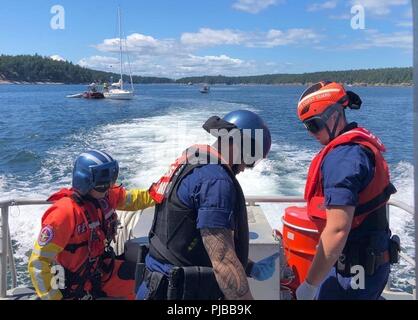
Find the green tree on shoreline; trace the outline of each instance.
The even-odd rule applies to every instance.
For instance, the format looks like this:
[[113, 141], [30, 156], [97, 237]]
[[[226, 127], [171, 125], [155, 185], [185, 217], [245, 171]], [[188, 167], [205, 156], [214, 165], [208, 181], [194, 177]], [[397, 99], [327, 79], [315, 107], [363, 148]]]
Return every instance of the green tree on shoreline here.
[[[408, 68], [390, 68], [319, 72], [298, 74], [271, 74], [251, 76], [240, 76], [230, 77], [221, 75], [213, 76], [187, 77], [175, 80], [167, 78], [151, 77], [133, 76], [133, 82], [142, 84], [153, 83], [178, 83], [182, 84], [193, 83], [226, 84], [230, 85], [237, 84], [261, 84], [276, 85], [299, 84], [304, 85], [326, 79], [353, 85], [412, 85], [412, 67]], [[110, 81], [112, 76], [116, 82], [120, 75], [113, 73], [95, 70], [85, 68], [67, 61], [57, 61], [48, 57], [44, 57], [37, 55], [20, 55], [16, 56], [4, 55], [0, 55], [0, 81], [25, 82], [33, 83], [36, 82], [49, 82], [70, 84], [89, 83], [94, 81], [99, 82]]]

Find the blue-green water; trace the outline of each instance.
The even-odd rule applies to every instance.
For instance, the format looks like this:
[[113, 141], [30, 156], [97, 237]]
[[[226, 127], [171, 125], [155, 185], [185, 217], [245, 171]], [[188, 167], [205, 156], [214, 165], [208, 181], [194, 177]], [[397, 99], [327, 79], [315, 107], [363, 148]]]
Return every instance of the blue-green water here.
[[[211, 142], [211, 137], [200, 127], [210, 115], [223, 115], [235, 109], [249, 109], [257, 112], [265, 119], [272, 131], [273, 146], [270, 158], [252, 171], [246, 172], [239, 177], [246, 194], [262, 194], [297, 195], [302, 194], [308, 163], [320, 147], [308, 134], [296, 117], [296, 102], [304, 88], [300, 86], [214, 86], [208, 95], [200, 94], [198, 86], [168, 85], [136, 85], [137, 97], [131, 101], [67, 99], [66, 95], [83, 91], [85, 86], [65, 85], [0, 85], [0, 199], [22, 197], [45, 198], [53, 191], [70, 183], [72, 163], [76, 155], [88, 148], [105, 149], [119, 160], [121, 168], [121, 180], [125, 185], [135, 187], [147, 187], [163, 173], [170, 162], [190, 143]], [[388, 150], [385, 156], [389, 163], [393, 180], [399, 191], [394, 197], [412, 205], [413, 192], [412, 167], [413, 148], [412, 139], [412, 88], [363, 87], [350, 89], [358, 93], [364, 101], [361, 111], [347, 111], [348, 120], [357, 121], [381, 138]], [[17, 242], [18, 256], [25, 262], [25, 252], [30, 248], [39, 228], [43, 208], [23, 207], [13, 209], [10, 218], [12, 236]], [[392, 229], [403, 236], [403, 244], [412, 255], [412, 239], [411, 218], [394, 209], [391, 218]], [[394, 272], [396, 285], [407, 286], [405, 281], [413, 273], [409, 268], [401, 266]], [[278, 206], [268, 206], [264, 207], [269, 212], [271, 225], [279, 222]]]

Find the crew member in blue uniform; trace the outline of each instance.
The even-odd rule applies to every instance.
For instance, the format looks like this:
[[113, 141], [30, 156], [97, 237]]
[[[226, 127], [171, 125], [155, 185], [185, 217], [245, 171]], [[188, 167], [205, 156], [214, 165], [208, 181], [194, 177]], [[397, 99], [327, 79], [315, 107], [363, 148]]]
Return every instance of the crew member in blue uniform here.
[[[270, 278], [273, 274], [278, 253], [255, 263], [248, 261], [248, 248], [249, 242], [248, 221], [244, 196], [235, 175], [248, 168], [254, 167], [258, 161], [266, 157], [270, 149], [271, 139], [269, 129], [261, 118], [253, 112], [241, 110], [230, 113], [223, 118], [212, 117], [203, 125], [204, 129], [217, 137], [217, 141], [213, 146], [203, 145], [192, 146], [170, 166], [170, 170], [156, 183], [150, 188], [150, 194], [157, 203], [153, 225], [150, 234], [150, 248], [145, 260], [144, 279], [137, 293], [137, 299], [253, 299], [246, 277], [249, 276], [261, 281]], [[191, 161], [197, 154], [199, 161]]]
[[315, 222], [321, 234], [317, 251], [305, 280], [296, 291], [297, 299], [303, 300], [308, 299], [378, 299], [383, 291], [390, 272], [390, 262], [396, 262], [400, 243], [395, 235], [392, 240], [387, 218], [386, 204], [390, 197], [396, 190], [390, 182], [388, 166], [382, 154], [386, 150], [380, 140], [366, 129], [360, 127], [355, 123], [346, 123], [345, 108], [358, 109], [361, 105], [361, 99], [355, 93], [345, 90], [341, 84], [324, 81], [309, 87], [301, 96], [297, 110], [299, 118], [312, 136], [316, 138], [324, 147], [315, 157], [310, 166], [306, 183], [305, 194], [310, 218]]

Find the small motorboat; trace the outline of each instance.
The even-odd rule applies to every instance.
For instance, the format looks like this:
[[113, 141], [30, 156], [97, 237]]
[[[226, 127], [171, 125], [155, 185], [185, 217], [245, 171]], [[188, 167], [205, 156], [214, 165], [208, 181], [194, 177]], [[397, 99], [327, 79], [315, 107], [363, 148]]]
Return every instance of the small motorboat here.
[[210, 89], [208, 85], [203, 86], [200, 90], [200, 92], [206, 94], [210, 92]]
[[82, 98], [89, 99], [101, 99], [105, 98], [104, 94], [103, 93], [98, 91], [97, 88], [97, 86], [95, 82], [93, 82], [87, 87], [88, 91], [87, 91], [82, 94]]
[[104, 94], [100, 92], [94, 92], [88, 91], [90, 92], [84, 92], [82, 95], [83, 98], [88, 99], [101, 99], [105, 98]]

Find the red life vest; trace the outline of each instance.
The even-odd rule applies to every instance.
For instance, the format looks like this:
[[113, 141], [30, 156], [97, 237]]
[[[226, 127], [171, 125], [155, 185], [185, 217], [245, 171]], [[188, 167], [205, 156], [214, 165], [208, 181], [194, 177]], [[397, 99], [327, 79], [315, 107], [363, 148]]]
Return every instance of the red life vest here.
[[74, 215], [74, 220], [75, 230], [67, 230], [72, 233], [68, 244], [65, 246], [64, 251], [59, 253], [57, 260], [62, 266], [72, 272], [77, 271], [84, 263], [88, 259], [95, 259], [101, 256], [104, 252], [107, 243], [114, 239], [116, 231], [117, 216], [115, 210], [115, 206], [111, 203], [116, 201], [113, 193], [117, 192], [118, 187], [114, 187], [115, 191], [111, 190], [108, 197], [97, 201], [96, 205], [89, 201], [84, 201], [71, 189], [64, 188], [51, 196], [48, 200], [54, 203], [63, 198], [70, 198]]
[[[165, 198], [166, 192], [169, 188], [168, 187], [174, 176], [183, 165], [188, 164], [195, 164], [202, 163], [203, 160], [205, 164], [209, 163], [210, 159], [216, 159], [218, 163], [227, 164], [224, 159], [218, 151], [212, 147], [208, 145], [194, 145], [189, 148], [185, 150], [181, 156], [175, 160], [175, 162], [171, 164], [168, 171], [156, 182], [152, 184], [149, 190], [150, 195], [156, 203], [161, 204]], [[204, 155], [205, 158], [202, 159], [199, 155]], [[211, 157], [208, 159], [207, 154]]]
[[321, 165], [326, 155], [338, 146], [346, 144], [358, 144], [367, 148], [373, 153], [375, 160], [375, 168], [373, 178], [366, 188], [359, 193], [359, 203], [355, 211], [351, 229], [357, 228], [367, 217], [370, 214], [387, 203], [391, 194], [396, 191], [390, 181], [388, 166], [382, 154], [386, 150], [382, 142], [375, 136], [367, 130], [363, 128], [355, 128], [340, 135], [333, 140], [320, 151], [311, 162], [308, 174], [304, 197], [308, 204], [308, 214], [311, 220], [315, 223], [321, 233], [326, 223], [326, 209], [324, 203], [324, 195], [323, 191]]

